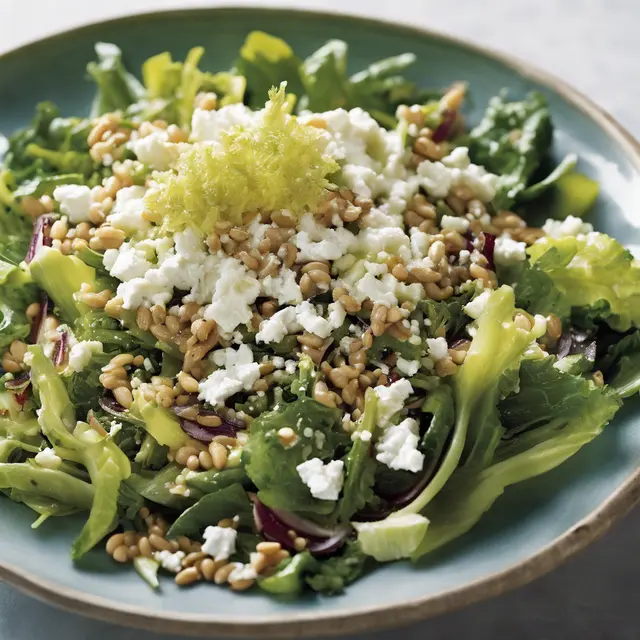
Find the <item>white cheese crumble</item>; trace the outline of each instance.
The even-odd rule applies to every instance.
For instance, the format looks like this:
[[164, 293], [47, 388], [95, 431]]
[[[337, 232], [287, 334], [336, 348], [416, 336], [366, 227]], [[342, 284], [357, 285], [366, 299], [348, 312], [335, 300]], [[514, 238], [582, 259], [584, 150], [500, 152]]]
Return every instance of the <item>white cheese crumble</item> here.
[[593, 232], [593, 226], [589, 223], [584, 222], [581, 218], [570, 215], [562, 221], [551, 219], [547, 219], [542, 228], [547, 235], [552, 238], [560, 238], [566, 236], [576, 236]]
[[356, 235], [343, 228], [328, 228], [316, 222], [312, 214], [305, 214], [300, 220], [298, 225], [299, 231], [291, 240], [298, 249], [297, 262], [304, 262], [316, 260], [336, 260], [350, 252], [356, 246]]
[[419, 429], [418, 422], [411, 418], [407, 418], [397, 425], [392, 425], [386, 428], [375, 446], [377, 452], [376, 459], [390, 468], [396, 470], [403, 470], [415, 472], [422, 470], [425, 456], [418, 450], [419, 438]]
[[470, 317], [475, 320], [478, 319], [485, 309], [488, 301], [491, 295], [491, 291], [484, 291], [463, 307], [463, 311]]
[[154, 169], [163, 171], [169, 169], [170, 165], [179, 157], [181, 145], [170, 142], [168, 132], [161, 129], [151, 133], [144, 137], [138, 137], [130, 141], [127, 145], [134, 153], [139, 161], [149, 166]]
[[396, 366], [401, 373], [407, 376], [412, 376], [416, 374], [420, 368], [420, 364], [419, 360], [408, 360], [402, 357], [398, 357], [397, 361]]
[[296, 470], [303, 483], [309, 488], [312, 496], [321, 500], [329, 500], [333, 501], [337, 500], [343, 485], [343, 462], [336, 460], [331, 461], [326, 464], [319, 458], [313, 458], [298, 465]]
[[526, 243], [515, 241], [508, 234], [504, 234], [497, 237], [495, 241], [494, 255], [494, 259], [497, 264], [508, 266], [526, 260]]
[[62, 463], [62, 459], [56, 454], [52, 448], [48, 447], [40, 451], [36, 454], [34, 458], [35, 462], [40, 466], [47, 469], [54, 470], [59, 468]]
[[259, 365], [253, 361], [253, 353], [247, 345], [240, 345], [238, 349], [228, 348], [215, 350], [211, 357], [215, 364], [220, 367], [200, 383], [199, 399], [204, 400], [214, 406], [221, 406], [227, 398], [243, 390], [250, 391], [260, 376]]
[[203, 534], [204, 543], [202, 545], [202, 551], [207, 554], [213, 557], [215, 561], [225, 560], [235, 553], [236, 547], [237, 531], [231, 527], [207, 526]]
[[111, 214], [107, 217], [107, 221], [114, 227], [120, 229], [129, 235], [144, 235], [150, 228], [150, 222], [144, 219], [143, 214], [145, 210], [144, 196], [146, 192], [146, 188], [142, 186], [130, 186], [119, 190], [116, 195], [116, 199]]
[[282, 268], [279, 273], [265, 277], [262, 281], [263, 291], [264, 295], [276, 299], [280, 305], [289, 304], [296, 304], [301, 303], [303, 299], [300, 288], [296, 281], [296, 274], [292, 269]]
[[448, 343], [444, 337], [439, 337], [437, 338], [428, 338], [426, 339], [429, 356], [435, 361], [439, 361], [448, 357]]
[[192, 117], [191, 130], [191, 140], [198, 142], [212, 142], [220, 140], [224, 132], [238, 125], [248, 126], [255, 120], [259, 113], [253, 111], [248, 107], [243, 104], [239, 103], [225, 106], [219, 109], [211, 110], [195, 109]]
[[455, 231], [461, 234], [466, 233], [469, 227], [469, 222], [467, 219], [455, 216], [443, 215], [440, 224], [441, 230], [446, 230]]
[[60, 212], [67, 215], [71, 224], [77, 224], [89, 220], [89, 211], [91, 203], [91, 191], [89, 187], [85, 185], [68, 184], [59, 186], [54, 189], [53, 194], [54, 199], [60, 203]]
[[89, 364], [93, 356], [103, 353], [103, 344], [98, 341], [82, 341], [73, 345], [69, 353], [69, 367], [75, 372], [80, 372]]
[[238, 581], [245, 580], [253, 580], [257, 578], [257, 574], [254, 568], [249, 564], [245, 564], [238, 562], [236, 562], [233, 569], [229, 575], [228, 580], [231, 583]]
[[378, 397], [377, 418], [378, 427], [385, 427], [390, 424], [391, 418], [403, 409], [406, 401], [413, 391], [411, 384], [407, 379], [401, 379], [388, 386], [380, 386], [376, 387], [375, 391]]
[[182, 551], [178, 551], [174, 553], [168, 550], [163, 550], [154, 552], [153, 556], [156, 561], [159, 562], [163, 569], [172, 573], [178, 573], [182, 567], [182, 561], [185, 557], [185, 553]]

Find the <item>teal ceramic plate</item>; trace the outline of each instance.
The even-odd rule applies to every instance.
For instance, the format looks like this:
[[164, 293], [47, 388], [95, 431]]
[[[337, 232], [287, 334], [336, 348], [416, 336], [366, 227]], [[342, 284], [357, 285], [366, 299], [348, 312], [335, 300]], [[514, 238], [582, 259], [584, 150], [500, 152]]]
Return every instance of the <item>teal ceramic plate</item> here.
[[[36, 532], [29, 528], [33, 517], [27, 508], [4, 499], [0, 503], [0, 578], [33, 595], [82, 614], [172, 633], [251, 635], [274, 637], [332, 634], [402, 624], [468, 604], [522, 584], [546, 572], [596, 538], [633, 506], [640, 496], [640, 403], [630, 401], [600, 437], [559, 469], [509, 489], [473, 532], [417, 567], [400, 562], [380, 568], [337, 597], [279, 601], [262, 594], [240, 594], [204, 586], [179, 591], [170, 580], [165, 580], [160, 595], [151, 592], [130, 569], [119, 568], [98, 550], [76, 567], [69, 560], [69, 546], [81, 523], [69, 518], [50, 521]], [[191, 46], [202, 45], [207, 49], [203, 68], [228, 69], [247, 32], [258, 28], [285, 38], [301, 54], [306, 55], [333, 36], [349, 42], [350, 62], [356, 69], [382, 57], [408, 51], [416, 53], [419, 61], [412, 69], [413, 79], [426, 86], [444, 86], [457, 79], [469, 80], [475, 105], [468, 117], [477, 117], [490, 96], [507, 86], [516, 97], [536, 88], [547, 95], [557, 126], [555, 148], [559, 158], [570, 151], [579, 153], [583, 170], [602, 184], [602, 193], [593, 217], [597, 227], [628, 244], [640, 245], [640, 218], [639, 211], [640, 149], [616, 123], [577, 92], [525, 64], [435, 34], [399, 26], [334, 15], [258, 9], [219, 9], [147, 15], [100, 24], [65, 33], [0, 57], [0, 130], [7, 133], [29, 121], [35, 102], [51, 98], [67, 114], [87, 111], [94, 86], [84, 80], [86, 62], [93, 57], [93, 43], [102, 39], [120, 44], [133, 68], [154, 53], [169, 49], [180, 60]]]

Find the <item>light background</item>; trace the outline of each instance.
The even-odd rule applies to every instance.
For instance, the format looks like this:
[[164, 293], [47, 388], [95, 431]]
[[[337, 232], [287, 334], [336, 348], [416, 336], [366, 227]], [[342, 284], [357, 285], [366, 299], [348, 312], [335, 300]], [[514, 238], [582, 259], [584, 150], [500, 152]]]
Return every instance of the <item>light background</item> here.
[[[354, 13], [438, 29], [526, 59], [570, 82], [612, 113], [630, 131], [640, 137], [639, 83], [640, 67], [640, 2], [636, 0], [363, 0], [239, 0], [224, 2], [189, 0], [110, 0], [104, 3], [93, 0], [0, 0], [0, 53], [20, 45], [61, 30], [129, 13], [195, 6], [228, 5], [297, 7]], [[602, 540], [549, 576], [506, 596], [400, 631], [406, 640], [430, 639], [523, 640], [635, 640], [640, 639], [640, 610], [637, 597], [640, 590], [640, 511], [635, 512]], [[87, 620], [55, 610], [0, 584], [0, 640], [87, 640], [97, 638], [116, 640], [150, 640], [159, 636]], [[398, 633], [390, 632], [359, 636], [357, 640], [392, 640]]]

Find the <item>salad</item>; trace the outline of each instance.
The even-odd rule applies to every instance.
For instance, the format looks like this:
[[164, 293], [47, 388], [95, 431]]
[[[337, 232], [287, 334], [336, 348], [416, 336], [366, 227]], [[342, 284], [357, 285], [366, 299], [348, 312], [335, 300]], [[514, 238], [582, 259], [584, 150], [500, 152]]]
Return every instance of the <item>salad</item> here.
[[640, 264], [623, 246], [582, 219], [598, 196], [598, 184], [577, 171], [575, 154], [551, 166], [552, 120], [544, 97], [535, 93], [516, 100], [504, 92], [490, 100], [483, 117], [467, 126], [463, 113], [467, 87], [462, 81], [442, 90], [424, 90], [404, 76], [415, 57], [409, 53], [379, 61], [349, 76], [346, 43], [334, 39], [303, 60], [283, 41], [260, 31], [249, 34], [231, 71], [201, 71], [202, 48], [193, 48], [182, 63], [164, 52], [145, 61], [140, 80], [126, 70], [119, 47], [99, 42], [87, 72], [98, 88], [90, 116], [66, 117], [50, 102], [39, 103], [32, 124], [8, 137], [0, 174], [0, 490], [37, 513], [34, 529], [51, 518], [84, 512], [87, 518], [70, 551], [74, 562], [98, 546], [119, 563], [130, 563], [152, 588], [164, 572], [181, 586], [205, 580], [240, 591], [254, 587], [273, 594], [338, 593], [378, 563], [422, 557], [470, 530], [507, 487], [555, 468], [598, 435], [628, 398], [640, 390]]

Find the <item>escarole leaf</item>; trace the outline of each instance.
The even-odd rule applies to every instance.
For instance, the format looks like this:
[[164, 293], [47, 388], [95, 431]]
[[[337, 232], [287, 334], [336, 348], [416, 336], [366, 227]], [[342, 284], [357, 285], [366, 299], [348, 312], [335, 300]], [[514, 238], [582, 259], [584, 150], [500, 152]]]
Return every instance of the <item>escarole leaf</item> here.
[[544, 272], [564, 298], [570, 307], [591, 310], [590, 317], [603, 320], [617, 331], [625, 331], [634, 326], [640, 326], [640, 263], [618, 242], [605, 234], [593, 232], [579, 237], [567, 236], [560, 238], [542, 238], [528, 249], [532, 266]]
[[0, 259], [0, 348], [5, 349], [15, 340], [28, 338], [31, 330], [31, 322], [27, 317], [25, 311], [29, 304], [37, 300], [39, 296], [37, 288], [28, 273], [20, 268]]
[[621, 398], [629, 397], [640, 391], [640, 331], [636, 330], [621, 338], [614, 344], [610, 346], [605, 355], [597, 364], [603, 373], [610, 390], [617, 394]]
[[551, 148], [553, 129], [550, 112], [545, 97], [534, 91], [521, 101], [507, 102], [504, 94], [491, 99], [482, 120], [469, 134], [469, 147], [472, 160], [499, 176], [497, 192], [493, 202], [497, 210], [508, 209], [517, 201], [535, 199], [574, 169], [576, 162], [575, 154], [568, 155], [549, 176], [538, 183], [528, 187], [530, 181], [541, 165]]
[[[303, 396], [290, 403], [280, 401], [272, 411], [264, 412], [251, 424], [248, 442], [244, 449], [243, 458], [247, 474], [258, 490], [258, 498], [269, 507], [302, 512], [328, 514], [335, 508], [333, 501], [315, 499], [299, 477], [296, 467], [311, 458], [330, 460], [336, 458], [336, 450], [346, 439], [338, 430], [340, 411], [327, 407], [308, 397]], [[290, 427], [297, 437], [293, 446], [283, 446], [276, 433], [283, 427]], [[304, 434], [310, 430], [313, 434], [312, 438]], [[273, 460], [279, 460], [275, 466]]]
[[122, 58], [122, 52], [115, 44], [100, 42], [94, 45], [98, 60], [87, 65], [87, 71], [96, 83], [98, 87], [98, 91], [92, 107], [92, 115], [96, 116], [106, 113], [121, 110], [126, 110], [130, 105], [144, 97], [144, 89], [140, 82], [130, 73], [126, 70]]
[[247, 104], [253, 109], [261, 108], [267, 95], [271, 88], [285, 82], [289, 91], [295, 96], [303, 94], [303, 88], [300, 76], [300, 61], [295, 55], [292, 49], [284, 40], [260, 31], [254, 31], [249, 34], [240, 50], [240, 58], [236, 61], [235, 70], [237, 74], [246, 78], [247, 94]]
[[299, 123], [289, 115], [284, 83], [278, 90], [272, 89], [269, 94], [270, 99], [262, 113], [251, 127], [237, 126], [224, 133], [219, 145], [195, 146], [178, 159], [175, 172], [157, 175], [157, 186], [146, 195], [147, 205], [162, 223], [164, 231], [178, 231], [190, 225], [204, 235], [208, 234], [218, 219], [239, 222], [245, 211], [287, 209], [296, 214], [316, 205], [328, 184], [327, 176], [337, 169], [335, 161], [325, 154], [320, 132]]
[[[502, 493], [506, 487], [544, 473], [561, 464], [599, 434], [618, 409], [620, 402], [605, 390], [582, 378], [558, 371], [554, 366], [554, 357], [548, 357], [541, 360], [523, 362], [520, 372], [520, 391], [500, 403], [500, 415], [510, 436], [499, 444], [490, 463], [482, 468], [463, 466], [455, 472], [442, 491], [424, 512], [431, 524], [422, 542], [412, 558], [417, 559], [469, 531]], [[561, 394], [567, 403], [558, 401]]]
[[57, 454], [61, 457], [81, 464], [86, 467], [90, 477], [93, 496], [89, 517], [82, 530], [72, 547], [72, 559], [77, 560], [98, 543], [117, 523], [119, 489], [122, 481], [130, 475], [130, 463], [122, 451], [110, 440], [102, 438], [86, 424], [76, 422], [75, 409], [71, 403], [65, 387], [53, 364], [45, 355], [40, 346], [33, 346], [28, 349], [31, 357], [31, 374], [32, 382], [38, 393], [41, 407], [37, 418], [43, 433], [53, 445]]

